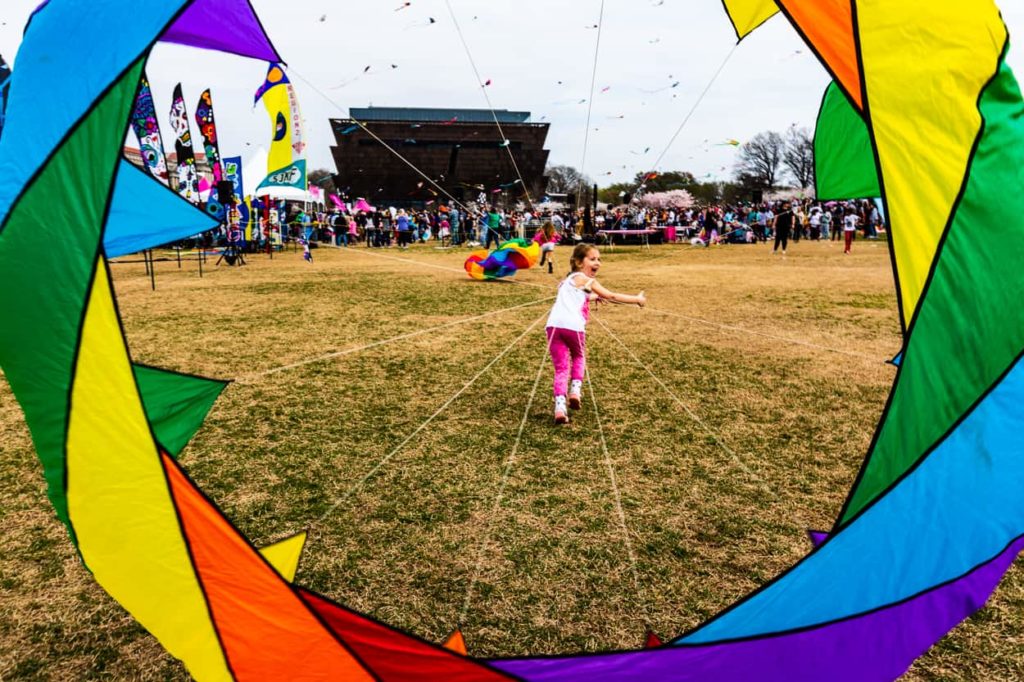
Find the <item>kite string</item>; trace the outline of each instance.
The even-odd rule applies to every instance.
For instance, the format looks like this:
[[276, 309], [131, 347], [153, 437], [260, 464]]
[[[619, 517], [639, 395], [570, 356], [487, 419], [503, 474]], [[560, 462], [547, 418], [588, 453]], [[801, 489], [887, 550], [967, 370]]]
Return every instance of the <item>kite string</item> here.
[[732, 47], [703, 90], [663, 150], [657, 158], [649, 171], [643, 175], [641, 181], [637, 184], [632, 193], [635, 197], [636, 192], [645, 184], [650, 176], [655, 173], [661, 162], [665, 156], [669, 151], [691, 118], [738, 48], [740, 43], [736, 43]]
[[[479, 86], [494, 120], [503, 144], [509, 139], [505, 135], [487, 91], [487, 87], [482, 78], [457, 19], [450, 0], [445, 0], [447, 8], [474, 73]], [[528, 187], [521, 173], [511, 148], [511, 143], [505, 147], [517, 176], [526, 196], [528, 206], [533, 204]]]
[[578, 210], [583, 191], [583, 185], [588, 148], [591, 119], [594, 101], [594, 95], [603, 26], [603, 18], [605, 6], [605, 0], [601, 0], [595, 50], [592, 71], [592, 77], [586, 122], [581, 164], [579, 171], [579, 181], [575, 209]]
[[608, 449], [589, 367], [586, 367], [586, 375], [595, 417], [598, 427], [599, 438], [613, 496], [616, 515], [627, 553], [636, 600], [646, 627], [650, 621], [647, 601], [644, 597], [639, 577], [638, 562], [634, 549], [622, 502], [621, 492], [617, 482], [616, 472]]
[[485, 366], [480, 370], [439, 408], [422, 423], [400, 443], [374, 465], [364, 476], [341, 495], [337, 497], [331, 507], [309, 525], [310, 529], [319, 525], [357, 491], [414, 438], [430, 424], [446, 409], [492, 367], [506, 355], [544, 319], [547, 312], [532, 322], [525, 330]]
[[428, 182], [435, 187], [468, 214], [473, 214], [474, 212], [416, 166], [404, 156], [372, 131], [367, 125], [345, 113], [344, 109], [308, 79], [291, 67], [287, 67], [288, 72], [296, 76], [304, 82], [315, 92], [345, 116], [345, 118], [352, 121], [395, 156]]
[[[719, 433], [714, 430], [703, 420], [671, 390], [664, 381], [653, 372], [600, 318], [594, 317], [604, 330], [634, 361], [640, 367], [669, 395], [676, 404], [683, 408], [687, 415], [707, 433], [712, 437], [717, 445], [728, 454], [734, 463], [763, 491], [779, 504], [783, 502], [782, 498], [765, 480], [761, 475], [753, 471], [737, 453], [727, 445]], [[791, 506], [787, 506], [787, 514], [800, 530], [807, 531], [813, 527], [806, 522], [803, 514]]]
[[768, 494], [777, 501], [781, 499], [777, 493], [767, 484], [761, 476], [752, 470], [740, 456], [725, 443], [719, 434], [702, 419], [685, 403], [677, 396], [675, 392], [642, 361], [608, 326], [600, 317], [594, 316], [596, 320], [607, 334], [628, 354], [639, 367], [643, 369], [688, 416], [709, 435], [713, 438], [716, 444], [729, 455], [733, 462]]
[[742, 327], [738, 327], [710, 321], [655, 308], [647, 307], [649, 311], [728, 331], [744, 333], [787, 343], [868, 360], [877, 363], [882, 362], [876, 357], [843, 349], [834, 348], [801, 340], [784, 337]]
[[[470, 607], [475, 587], [479, 580], [485, 554], [491, 544], [491, 525], [498, 514], [511, 473], [517, 461], [518, 451], [532, 405], [535, 399], [545, 364], [548, 358], [542, 355], [533, 386], [522, 417], [513, 447], [505, 462], [502, 475], [496, 496], [491, 507], [491, 515], [485, 520], [486, 530], [482, 535], [482, 539], [478, 547], [476, 562], [471, 574], [463, 604], [456, 625], [461, 626], [465, 623]], [[550, 339], [547, 345], [550, 351]]]
[[489, 317], [550, 301], [556, 297], [552, 296], [541, 299], [457, 320], [433, 327], [410, 332], [356, 347], [329, 353], [313, 358], [277, 367], [258, 373], [247, 375], [236, 379], [236, 383], [245, 384], [250, 381], [281, 372], [363, 351], [434, 332], [476, 321]]
[[[797, 345], [868, 360], [875, 362], [880, 362], [879, 358], [863, 354], [804, 341], [775, 335], [742, 327], [737, 327], [698, 318], [689, 317], [681, 314], [646, 306], [645, 310], [668, 316], [674, 317], [724, 330], [768, 338], [790, 344]], [[450, 268], [416, 260], [391, 256], [373, 251], [366, 251], [365, 253], [380, 258], [388, 259], [451, 272], [463, 272], [457, 268]], [[499, 281], [513, 285], [529, 286], [538, 288], [551, 289], [545, 285], [513, 279], [504, 279]]]

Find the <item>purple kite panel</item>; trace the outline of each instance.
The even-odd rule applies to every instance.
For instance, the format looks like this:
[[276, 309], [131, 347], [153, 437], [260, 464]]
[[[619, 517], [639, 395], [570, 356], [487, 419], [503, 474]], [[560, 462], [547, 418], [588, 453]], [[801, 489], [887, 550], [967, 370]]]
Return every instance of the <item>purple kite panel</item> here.
[[1024, 546], [1024, 538], [1019, 538], [998, 556], [961, 578], [902, 602], [864, 615], [789, 634], [726, 643], [695, 646], [671, 645], [640, 651], [558, 658], [496, 660], [491, 665], [531, 681], [551, 680], [595, 682], [617, 680], [689, 680], [744, 681], [751, 680], [859, 682], [870, 680], [891, 680], [900, 677], [914, 661], [957, 624], [982, 607]]
[[273, 62], [282, 61], [269, 39], [248, 0], [195, 0], [161, 37], [161, 41], [232, 53], [251, 58]]

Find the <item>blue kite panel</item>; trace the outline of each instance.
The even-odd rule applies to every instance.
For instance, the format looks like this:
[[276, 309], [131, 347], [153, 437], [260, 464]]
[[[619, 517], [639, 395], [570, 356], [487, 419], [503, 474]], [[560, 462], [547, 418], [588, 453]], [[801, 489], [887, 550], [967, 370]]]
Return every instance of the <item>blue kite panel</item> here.
[[[4, 133], [0, 141], [0, 225], [4, 221], [15, 198], [19, 196], [65, 135], [92, 107], [102, 94], [150, 46], [150, 37], [161, 32], [188, 0], [149, 0], [133, 5], [130, 30], [112, 30], [124, 26], [126, 19], [121, 4], [75, 0], [51, 0], [31, 18], [16, 60], [17, 68], [12, 74]], [[65, 49], [70, 26], [75, 27], [75, 34], [93, 38], [77, 41], [74, 50]], [[53, 83], [60, 83], [60, 97], [53, 97]]]
[[777, 582], [676, 643], [705, 643], [783, 631], [823, 623], [891, 604], [960, 576], [1002, 552], [1013, 539], [1024, 533], [1024, 412], [1024, 361], [1018, 361], [1007, 376], [929, 457], [890, 492]]
[[181, 197], [145, 172], [122, 158], [119, 167], [112, 201], [104, 235], [104, 247], [107, 257], [113, 258], [182, 239], [217, 227], [219, 222]]

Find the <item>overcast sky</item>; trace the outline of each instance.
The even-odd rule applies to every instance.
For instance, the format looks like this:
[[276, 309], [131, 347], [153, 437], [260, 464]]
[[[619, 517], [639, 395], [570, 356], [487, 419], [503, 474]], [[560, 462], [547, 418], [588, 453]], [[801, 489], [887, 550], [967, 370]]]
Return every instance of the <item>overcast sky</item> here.
[[[783, 131], [791, 125], [812, 127], [828, 76], [782, 17], [777, 17], [747, 38], [729, 57], [736, 38], [719, 0], [606, 0], [585, 172], [603, 186], [650, 169], [724, 60], [728, 62], [662, 162], [659, 170], [689, 170], [699, 177], [727, 178], [731, 173], [736, 149], [724, 144], [728, 139], [746, 140], [763, 129]], [[391, 106], [486, 108], [486, 100], [444, 0], [414, 0], [401, 10], [405, 0], [253, 0], [268, 33], [288, 65], [307, 123], [310, 168], [335, 168], [329, 150], [333, 140], [327, 118], [347, 115], [348, 107]], [[530, 111], [534, 119], [550, 122], [551, 163], [581, 167], [601, 0], [450, 0], [482, 80], [493, 81], [486, 91], [494, 107]], [[254, 110], [251, 97], [265, 76], [267, 64], [174, 45], [158, 45], [148, 67], [167, 148], [173, 148], [166, 116], [175, 83], [182, 82], [191, 117], [202, 89], [212, 88], [222, 156], [247, 156], [270, 140], [270, 123], [262, 104]], [[3, 0], [0, 53], [11, 62], [19, 44], [22, 26], [38, 0]], [[1004, 17], [1012, 36], [1024, 35], [1024, 2], [1002, 0]], [[1012, 48], [1009, 61], [1019, 78], [1024, 78], [1024, 56]]]

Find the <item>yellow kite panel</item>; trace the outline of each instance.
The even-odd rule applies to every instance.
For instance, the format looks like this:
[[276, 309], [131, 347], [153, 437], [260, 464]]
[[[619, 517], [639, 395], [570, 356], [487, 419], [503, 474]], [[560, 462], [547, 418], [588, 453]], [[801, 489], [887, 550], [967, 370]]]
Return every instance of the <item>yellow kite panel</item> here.
[[743, 38], [777, 13], [779, 9], [774, 0], [723, 0], [724, 4], [739, 39]]
[[980, 93], [995, 72], [1007, 35], [996, 6], [987, 0], [968, 2], [961, 0], [857, 0], [857, 12], [864, 77], [887, 200], [905, 323], [909, 327], [948, 219], [964, 181], [971, 151], [982, 124], [977, 105]]
[[307, 533], [303, 532], [260, 549], [260, 553], [274, 568], [283, 577], [289, 582], [293, 582], [307, 537]]
[[83, 326], [72, 397], [67, 443], [68, 508], [83, 558], [99, 583], [175, 656], [190, 662], [190, 672], [199, 679], [231, 679], [184, 541], [163, 468], [140, 399], [119, 323], [104, 262], [99, 263]]

